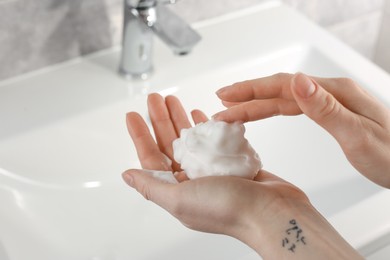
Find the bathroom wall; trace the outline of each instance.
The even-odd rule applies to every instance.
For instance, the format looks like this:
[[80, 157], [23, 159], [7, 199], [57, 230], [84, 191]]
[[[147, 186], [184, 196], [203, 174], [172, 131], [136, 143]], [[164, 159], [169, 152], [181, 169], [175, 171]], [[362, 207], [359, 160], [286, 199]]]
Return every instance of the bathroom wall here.
[[[0, 0], [0, 80], [11, 77], [106, 48], [120, 43], [122, 15], [122, 0]], [[384, 11], [385, 2], [390, 0], [329, 0], [325, 1], [317, 0], [282, 0], [287, 4], [302, 12], [311, 19], [323, 26], [362, 54], [384, 66], [386, 59], [390, 61], [390, 57], [386, 58], [380, 53], [385, 50], [384, 46], [389, 46], [389, 28], [381, 25], [382, 18], [388, 22], [390, 14], [389, 7]], [[172, 8], [188, 21], [193, 22], [261, 3], [268, 0], [181, 0]], [[387, 37], [379, 36], [379, 32], [387, 33]]]
[[[324, 1], [318, 0], [283, 0], [284, 3], [298, 10], [314, 21], [327, 29], [366, 57], [373, 59], [382, 17], [383, 8], [385, 0], [328, 0]], [[206, 0], [185, 0], [178, 3], [175, 8], [186, 17], [192, 21], [200, 20], [212, 16], [237, 9], [257, 4], [265, 0], [216, 0], [212, 1]], [[195, 5], [201, 12], [193, 11]]]
[[390, 72], [390, 47], [389, 49], [390, 43], [390, 0], [385, 0], [385, 5], [383, 15], [383, 19], [380, 30], [379, 37], [377, 42], [377, 46], [374, 58], [374, 60], [378, 65], [382, 67], [389, 72]]

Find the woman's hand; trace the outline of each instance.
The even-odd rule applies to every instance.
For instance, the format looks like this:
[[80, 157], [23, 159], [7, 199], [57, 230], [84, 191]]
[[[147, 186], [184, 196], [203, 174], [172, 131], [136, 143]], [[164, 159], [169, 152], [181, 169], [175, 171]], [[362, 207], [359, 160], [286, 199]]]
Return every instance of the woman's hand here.
[[[151, 134], [148, 127], [143, 119], [138, 113], [134, 112], [128, 113], [126, 118], [128, 130], [131, 137], [136, 148], [141, 165], [145, 169], [177, 172], [183, 178], [179, 165], [173, 160], [173, 153], [172, 142], [179, 137], [181, 129], [186, 128], [190, 128], [191, 124], [179, 100], [173, 96], [169, 96], [165, 99], [158, 94], [151, 94], [148, 98], [148, 106], [149, 116], [152, 123], [157, 144]], [[209, 120], [204, 113], [198, 110], [194, 110], [191, 114], [195, 124]]]
[[253, 121], [277, 115], [297, 115], [303, 113], [327, 130], [337, 140], [351, 164], [360, 172], [374, 182], [390, 189], [390, 110], [351, 80], [342, 78], [324, 78], [310, 77], [300, 73], [294, 75], [288, 74], [278, 74], [268, 77], [237, 83], [218, 91], [217, 94], [228, 109], [215, 115], [214, 119], [231, 122], [236, 121]]
[[[173, 158], [172, 141], [178, 137], [181, 129], [192, 127], [179, 101], [173, 97], [168, 97], [164, 100], [160, 95], [152, 94], [148, 100], [148, 107], [157, 142], [156, 144], [143, 119], [136, 113], [129, 113], [126, 118], [129, 131], [137, 150], [139, 158], [144, 169], [182, 172], [176, 176], [179, 184], [171, 184], [155, 178], [143, 170], [128, 170], [123, 175], [124, 180], [138, 191], [147, 199], [152, 201], [168, 211], [186, 226], [192, 229], [212, 233], [224, 234], [237, 238], [253, 248], [266, 259], [279, 259], [284, 258], [311, 259], [321, 253], [325, 258], [346, 257], [359, 257], [357, 253], [345, 242], [312, 206], [304, 193], [293, 185], [265, 171], [261, 171], [254, 180], [225, 176], [204, 177], [193, 180], [188, 180], [177, 163], [170, 163]], [[191, 114], [195, 122], [201, 122], [208, 119], [201, 111], [195, 111]], [[287, 242], [288, 238], [296, 240], [298, 236], [300, 242]], [[297, 225], [300, 231], [295, 233]]]
[[[299, 198], [300, 202], [308, 203], [307, 197], [296, 187], [265, 171], [260, 172], [253, 182], [237, 177], [214, 177], [202, 178], [189, 181], [173, 158], [172, 142], [179, 137], [181, 129], [192, 127], [179, 100], [173, 96], [169, 96], [165, 99], [157, 94], [151, 94], [148, 99], [149, 114], [157, 141], [155, 142], [145, 122], [139, 114], [132, 112], [127, 115], [127, 124], [129, 132], [136, 148], [143, 169], [175, 172], [180, 185], [172, 185], [153, 178], [148, 174], [138, 170], [128, 170], [124, 176], [125, 180], [130, 183], [148, 199], [154, 201], [177, 217], [187, 226], [194, 229], [215, 233], [227, 233], [222, 229], [228, 227], [235, 228], [233, 224], [241, 222], [240, 217], [245, 216], [244, 212], [255, 208], [253, 204], [259, 204], [255, 197], [260, 196], [263, 204], [268, 204], [276, 198], [283, 197], [283, 199]], [[200, 111], [196, 110], [191, 114], [195, 123], [207, 121], [207, 117]], [[164, 192], [160, 192], [159, 188], [163, 188]], [[269, 182], [273, 185], [268, 187]]]

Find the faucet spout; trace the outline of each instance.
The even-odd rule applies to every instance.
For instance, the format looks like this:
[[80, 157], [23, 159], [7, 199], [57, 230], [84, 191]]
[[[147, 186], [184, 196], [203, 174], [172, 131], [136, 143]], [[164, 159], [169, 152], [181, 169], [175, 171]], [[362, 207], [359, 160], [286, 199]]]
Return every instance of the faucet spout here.
[[155, 24], [151, 27], [154, 33], [173, 50], [174, 53], [180, 55], [188, 54], [192, 49], [201, 39], [200, 35], [178, 16], [166, 7], [162, 5], [157, 5], [156, 8], [158, 18]]
[[129, 79], [144, 79], [149, 77], [153, 70], [152, 59], [153, 39], [153, 35], [156, 35], [173, 50], [174, 53], [181, 55], [189, 53], [194, 46], [199, 42], [201, 38], [199, 34], [190, 27], [186, 22], [161, 3], [174, 3], [176, 0], [124, 0], [124, 24], [123, 29], [122, 52], [119, 71], [122, 75]]

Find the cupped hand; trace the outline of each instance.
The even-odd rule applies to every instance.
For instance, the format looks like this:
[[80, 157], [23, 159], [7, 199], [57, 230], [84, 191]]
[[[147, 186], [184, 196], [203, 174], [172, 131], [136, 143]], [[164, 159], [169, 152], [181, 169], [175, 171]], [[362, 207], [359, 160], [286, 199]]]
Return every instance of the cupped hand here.
[[[178, 137], [182, 128], [192, 127], [178, 99], [174, 97], [168, 97], [164, 100], [160, 95], [153, 94], [148, 97], [148, 107], [157, 142], [155, 142], [144, 120], [136, 113], [129, 113], [126, 118], [129, 131], [137, 150], [143, 169], [169, 171], [182, 173], [175, 175], [179, 183], [174, 184], [155, 178], [148, 171], [132, 169], [122, 174], [125, 181], [139, 192], [147, 199], [157, 204], [169, 212], [186, 226], [192, 229], [212, 233], [224, 234], [237, 238], [252, 248], [265, 259], [362, 259], [357, 253], [330, 225], [313, 207], [304, 193], [293, 185], [263, 170], [252, 180], [229, 176], [214, 176], [188, 180], [177, 163], [173, 163], [172, 141]], [[200, 111], [193, 111], [192, 116], [195, 123], [208, 120], [206, 116]], [[288, 235], [301, 241], [287, 244], [286, 240]], [[290, 226], [299, 222], [299, 228]], [[288, 230], [297, 230], [294, 235]]]
[[[148, 109], [156, 138], [155, 142], [145, 122], [139, 114], [132, 112], [127, 115], [127, 123], [128, 129], [137, 151], [142, 167], [149, 170], [159, 170], [177, 172], [182, 172], [177, 177], [179, 184], [168, 183], [153, 177], [145, 171], [135, 169], [126, 171], [123, 175], [124, 180], [138, 191], [147, 199], [152, 201], [168, 211], [186, 226], [192, 229], [206, 232], [226, 234], [237, 238], [255, 248], [254, 242], [258, 242], [263, 234], [256, 234], [256, 240], [250, 240], [251, 229], [260, 222], [269, 229], [276, 224], [274, 216], [287, 208], [312, 208], [308, 199], [304, 193], [293, 185], [265, 171], [261, 171], [253, 181], [237, 177], [224, 176], [205, 177], [192, 180], [188, 180], [177, 163], [170, 163], [173, 159], [172, 141], [178, 137], [181, 129], [191, 127], [190, 123], [182, 106], [177, 98], [170, 96], [165, 99], [157, 94], [151, 94], [148, 99]], [[196, 110], [192, 114], [195, 123], [206, 121], [207, 117], [201, 112]], [[280, 218], [286, 218], [282, 214]]]
[[229, 122], [240, 121], [244, 122], [258, 120], [277, 115], [297, 115], [303, 113], [327, 130], [337, 140], [351, 164], [365, 176], [376, 183], [390, 189], [390, 110], [351, 80], [343, 78], [326, 78], [310, 77], [300, 73], [294, 75], [282, 73], [271, 76], [237, 83], [219, 90], [217, 95], [228, 109], [215, 115], [215, 119]]

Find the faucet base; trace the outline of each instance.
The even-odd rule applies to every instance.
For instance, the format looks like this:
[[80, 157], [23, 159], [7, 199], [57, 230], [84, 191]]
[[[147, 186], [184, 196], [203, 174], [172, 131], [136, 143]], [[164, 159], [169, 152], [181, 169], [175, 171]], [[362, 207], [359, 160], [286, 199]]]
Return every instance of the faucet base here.
[[150, 78], [153, 74], [154, 71], [153, 68], [146, 72], [140, 73], [131, 73], [126, 71], [122, 68], [119, 68], [118, 73], [119, 71], [119, 75], [125, 79], [130, 81], [131, 80], [146, 80]]

